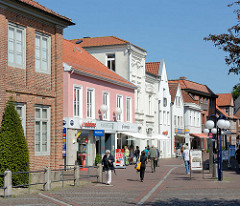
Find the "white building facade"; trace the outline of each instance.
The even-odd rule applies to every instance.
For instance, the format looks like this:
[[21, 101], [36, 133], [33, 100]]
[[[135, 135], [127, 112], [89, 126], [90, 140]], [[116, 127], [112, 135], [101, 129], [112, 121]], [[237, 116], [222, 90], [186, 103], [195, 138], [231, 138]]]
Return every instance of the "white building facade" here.
[[146, 63], [146, 71], [154, 75], [157, 83], [157, 93], [155, 103], [156, 101], [157, 107], [157, 113], [155, 121], [157, 122], [157, 131], [152, 137], [152, 144], [158, 148], [160, 152], [160, 158], [170, 158], [172, 155], [173, 146], [174, 142], [171, 135], [171, 117], [170, 113], [171, 97], [169, 89], [168, 82], [167, 74], [164, 60], [159, 61], [161, 62], [150, 62]]
[[[192, 141], [190, 138], [190, 133], [193, 134], [201, 134], [202, 131], [201, 126], [201, 107], [198, 105], [194, 103], [184, 103], [184, 115], [185, 133], [185, 143], [191, 148], [196, 148], [196, 145], [201, 145], [201, 148], [203, 148], [203, 142], [201, 139], [201, 137], [194, 138]], [[199, 143], [195, 142], [198, 141]]]
[[184, 117], [184, 103], [182, 94], [180, 86], [178, 83], [169, 83], [169, 87], [171, 96], [171, 113], [170, 111], [171, 117], [171, 141], [172, 139], [171, 146], [172, 146], [171, 151], [172, 157], [178, 156], [180, 155], [179, 152], [182, 145], [185, 144], [185, 136]]
[[86, 38], [75, 40], [70, 40], [73, 42], [81, 41], [80, 45], [102, 63], [112, 70], [132, 83], [138, 87], [135, 91], [135, 121], [138, 125], [138, 133], [123, 133], [119, 132], [119, 136], [126, 136], [126, 142], [135, 146], [139, 146], [142, 151], [148, 144], [151, 145], [151, 141], [152, 137], [158, 133], [157, 120], [158, 107], [157, 102], [157, 98], [158, 84], [155, 82], [159, 81], [150, 76], [146, 77], [145, 68], [145, 60], [147, 53], [144, 49], [134, 45], [127, 41], [118, 38], [116, 37], [111, 36], [107, 37]]

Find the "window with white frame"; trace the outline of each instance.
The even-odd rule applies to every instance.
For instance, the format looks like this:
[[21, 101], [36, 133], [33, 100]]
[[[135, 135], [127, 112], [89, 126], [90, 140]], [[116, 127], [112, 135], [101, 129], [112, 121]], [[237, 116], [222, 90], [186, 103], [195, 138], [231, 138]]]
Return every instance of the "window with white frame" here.
[[74, 106], [74, 116], [77, 117], [82, 117], [82, 87], [80, 86], [76, 86], [75, 84], [74, 89], [74, 98], [73, 102]]
[[137, 112], [140, 112], [140, 91], [137, 91], [137, 92], [136, 96], [137, 94], [136, 101], [136, 108]]
[[174, 117], [174, 126], [177, 126], [177, 122], [176, 124], [177, 118], [175, 114]]
[[167, 112], [167, 125], [170, 125], [170, 114], [171, 113]]
[[48, 35], [38, 32], [36, 32], [35, 37], [35, 70], [38, 72], [50, 74], [51, 72], [51, 37]]
[[165, 126], [166, 122], [166, 111], [163, 111], [163, 123]]
[[110, 111], [109, 104], [110, 106], [109, 101], [109, 93], [107, 92], [103, 92], [103, 104], [106, 105], [107, 105], [108, 109], [105, 113], [104, 113], [102, 118], [105, 120], [109, 120], [109, 113], [110, 115], [109, 109]]
[[151, 115], [152, 113], [152, 95], [149, 95], [148, 98], [148, 114]]
[[131, 122], [132, 120], [132, 111], [131, 107], [132, 103], [131, 104], [131, 99], [132, 98], [128, 97], [126, 99], [126, 108], [127, 122]]
[[120, 108], [121, 108], [122, 112], [121, 114], [117, 116], [117, 120], [120, 121], [124, 120], [123, 119], [123, 96], [119, 95], [117, 95], [117, 107]]
[[15, 106], [17, 112], [20, 118], [24, 132], [24, 135], [26, 135], [26, 104], [22, 103], [16, 103]]
[[46, 106], [42, 106], [38, 105], [40, 106], [35, 106], [35, 155], [49, 155], [50, 153], [50, 107]]
[[26, 45], [25, 28], [21, 26], [11, 23], [9, 23], [8, 26], [8, 65], [11, 66], [20, 68], [24, 69], [25, 68], [26, 52]]
[[159, 112], [160, 120], [160, 124], [163, 124], [163, 113], [161, 109]]
[[167, 98], [164, 97], [163, 100], [163, 106], [166, 107], [167, 105]]
[[94, 90], [92, 89], [87, 89], [87, 118], [93, 118], [91, 119], [95, 118], [95, 101]]
[[115, 54], [107, 54], [107, 65], [110, 70], [115, 71]]

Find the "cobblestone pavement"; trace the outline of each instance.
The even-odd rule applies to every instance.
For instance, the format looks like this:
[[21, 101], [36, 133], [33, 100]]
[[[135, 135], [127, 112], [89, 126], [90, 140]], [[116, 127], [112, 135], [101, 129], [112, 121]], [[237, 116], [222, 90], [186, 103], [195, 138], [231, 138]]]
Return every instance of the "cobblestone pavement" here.
[[240, 205], [240, 174], [237, 169], [225, 170], [223, 174], [225, 179], [221, 182], [213, 179], [212, 180], [207, 170], [203, 175], [197, 172], [192, 174], [191, 178], [185, 174], [185, 170], [181, 159], [164, 159], [160, 161], [160, 167], [157, 168], [155, 173], [151, 173], [150, 164], [148, 165], [145, 176], [144, 182], [139, 182], [139, 173], [136, 172], [133, 165], [127, 167], [127, 169], [117, 169], [117, 176], [113, 175], [113, 186], [108, 186], [104, 184], [92, 183], [77, 187], [69, 187], [48, 192], [39, 191], [41, 193], [28, 196], [23, 196], [0, 200], [0, 205], [16, 205], [18, 206], [23, 205], [27, 206], [34, 205], [38, 206], [43, 205], [65, 205], [69, 206], [86, 205], [86, 206], [95, 205], [99, 206], [102, 205], [198, 205]]

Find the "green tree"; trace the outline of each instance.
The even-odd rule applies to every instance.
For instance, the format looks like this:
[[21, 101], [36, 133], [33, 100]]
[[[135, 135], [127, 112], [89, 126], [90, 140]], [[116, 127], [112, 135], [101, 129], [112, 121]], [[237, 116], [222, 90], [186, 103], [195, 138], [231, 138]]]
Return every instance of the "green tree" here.
[[[228, 54], [229, 55], [225, 56], [225, 60], [226, 64], [230, 67], [229, 69], [229, 73], [239, 74], [240, 72], [240, 37], [239, 33], [240, 29], [240, 10], [235, 8], [234, 12], [237, 16], [237, 24], [228, 29], [228, 33], [218, 34], [211, 34], [203, 39], [207, 41], [212, 41], [215, 47], [217, 47], [222, 50]], [[239, 7], [240, 3], [240, 1], [237, 1], [227, 6], [229, 7], [234, 6], [235, 6]]]
[[[2, 123], [0, 131], [0, 173], [4, 173], [6, 169], [12, 170], [10, 171], [15, 172], [29, 171], [29, 155], [28, 146], [24, 134], [20, 118], [15, 108], [13, 101], [9, 101], [6, 106], [3, 116]], [[28, 184], [28, 174], [17, 174], [12, 176], [13, 185]], [[3, 177], [1, 177], [0, 182], [0, 186], [4, 185], [3, 184]]]
[[234, 100], [236, 100], [240, 95], [240, 84], [238, 84], [233, 87], [232, 95]]

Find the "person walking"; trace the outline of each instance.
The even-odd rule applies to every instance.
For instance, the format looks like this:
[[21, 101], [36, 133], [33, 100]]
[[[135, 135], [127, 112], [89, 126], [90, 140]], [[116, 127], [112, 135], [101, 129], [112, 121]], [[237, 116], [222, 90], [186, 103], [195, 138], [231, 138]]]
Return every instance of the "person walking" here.
[[146, 146], [144, 152], [145, 152], [145, 156], [148, 157], [148, 153], [149, 151]]
[[149, 156], [151, 160], [151, 165], [152, 173], [155, 172], [156, 163], [157, 155], [156, 150], [152, 145], [151, 148], [149, 152]]
[[182, 154], [183, 155], [183, 159], [185, 164], [186, 174], [190, 174], [190, 166], [189, 155], [189, 151], [188, 146], [185, 146]]
[[129, 156], [130, 152], [127, 146], [125, 146], [124, 154], [125, 160], [125, 164], [126, 166], [129, 165]]
[[240, 171], [240, 146], [239, 144], [238, 148], [235, 153], [235, 156], [238, 163], [238, 167]]
[[112, 178], [112, 170], [114, 170], [114, 164], [113, 166], [114, 158], [110, 153], [110, 150], [106, 150], [105, 154], [102, 160], [103, 170], [105, 173], [106, 171], [106, 184], [109, 185], [111, 184]]
[[145, 172], [147, 161], [147, 156], [145, 155], [145, 151], [142, 151], [141, 153], [140, 160], [141, 164], [140, 169], [140, 179], [142, 183], [144, 179], [144, 177]]
[[159, 161], [160, 153], [158, 148], [156, 148], [156, 157], [157, 155], [156, 163], [156, 167], [159, 167], [159, 163], [158, 165]]
[[140, 154], [140, 151], [138, 146], [136, 146], [136, 150], [134, 151], [134, 155], [136, 159], [136, 163], [137, 162]]

